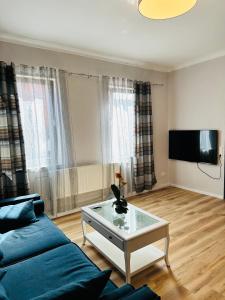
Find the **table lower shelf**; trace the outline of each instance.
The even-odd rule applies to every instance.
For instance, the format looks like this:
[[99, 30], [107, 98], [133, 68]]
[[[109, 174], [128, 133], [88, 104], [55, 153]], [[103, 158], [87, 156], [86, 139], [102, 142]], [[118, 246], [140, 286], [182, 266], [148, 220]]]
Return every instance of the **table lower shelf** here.
[[[124, 252], [118, 248], [113, 244], [96, 231], [86, 234], [86, 239], [104, 256], [118, 269], [126, 276], [125, 267]], [[159, 249], [151, 245], [142, 248], [132, 253], [131, 252], [130, 271], [130, 275], [133, 276], [143, 270], [147, 268], [165, 257], [165, 253]]]

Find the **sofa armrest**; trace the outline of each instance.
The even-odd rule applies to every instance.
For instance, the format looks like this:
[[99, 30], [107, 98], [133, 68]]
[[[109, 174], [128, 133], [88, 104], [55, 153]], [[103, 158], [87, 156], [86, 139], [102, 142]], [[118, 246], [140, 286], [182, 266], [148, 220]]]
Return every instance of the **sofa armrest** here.
[[118, 288], [114, 289], [110, 292], [100, 297], [99, 300], [116, 299], [124, 299], [125, 297], [126, 296], [133, 293], [134, 292], [134, 288], [133, 286], [129, 284], [126, 284]]
[[12, 205], [20, 203], [31, 200], [36, 201], [36, 200], [40, 200], [40, 195], [38, 194], [31, 194], [29, 195], [20, 196], [18, 197], [8, 198], [0, 200], [0, 207], [8, 205]]
[[44, 209], [45, 209], [44, 205], [44, 201], [41, 199], [39, 200], [35, 200], [33, 201], [34, 207], [34, 211], [36, 215], [40, 215], [44, 213]]
[[31, 195], [27, 195], [18, 197], [4, 199], [0, 200], [0, 207], [6, 206], [9, 205], [13, 205], [17, 204], [31, 200], [33, 200], [35, 214], [38, 215], [44, 213], [44, 209], [45, 209], [44, 205], [44, 201], [41, 199], [39, 194], [29, 194]]
[[121, 298], [121, 300], [160, 300], [161, 298], [148, 287], [146, 286], [144, 286], [136, 290], [132, 293], [127, 296]]

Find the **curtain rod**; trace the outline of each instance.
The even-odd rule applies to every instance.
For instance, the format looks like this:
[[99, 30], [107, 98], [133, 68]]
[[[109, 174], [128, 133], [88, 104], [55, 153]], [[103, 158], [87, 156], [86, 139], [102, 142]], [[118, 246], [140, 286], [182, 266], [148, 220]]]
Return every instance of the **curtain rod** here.
[[[101, 76], [99, 75], [94, 75], [90, 74], [80, 73], [69, 72], [65, 70], [62, 70], [65, 72], [69, 74], [69, 75], [73, 75], [82, 76], [90, 78], [98, 78]], [[164, 84], [162, 83], [151, 83], [152, 86], [164, 86]], [[110, 76], [108, 75], [102, 75], [105, 76]]]
[[[95, 75], [91, 74], [81, 73], [70, 72], [66, 70], [62, 69], [60, 69], [66, 73], [70, 74], [68, 75], [73, 75], [82, 76], [90, 78], [99, 78], [101, 75]], [[164, 84], [162, 83], [151, 83], [152, 86], [164, 86]], [[23, 66], [27, 66], [28, 65], [20, 64]], [[103, 75], [101, 76], [110, 76], [108, 75]]]

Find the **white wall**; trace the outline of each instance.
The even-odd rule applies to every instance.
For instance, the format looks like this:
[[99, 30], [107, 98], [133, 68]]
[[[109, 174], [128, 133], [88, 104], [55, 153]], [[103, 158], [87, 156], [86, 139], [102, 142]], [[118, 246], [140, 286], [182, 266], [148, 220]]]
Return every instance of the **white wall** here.
[[[0, 60], [8, 62], [12, 61], [16, 64], [41, 65], [56, 67], [72, 72], [109, 75], [125, 77], [132, 79], [150, 81], [154, 83], [162, 83], [164, 86], [153, 86], [152, 90], [153, 112], [154, 140], [154, 145], [156, 172], [158, 183], [156, 187], [165, 186], [168, 182], [168, 156], [167, 152], [168, 146], [167, 122], [168, 116], [167, 93], [167, 74], [162, 72], [152, 71], [130, 66], [102, 61], [75, 55], [46, 50], [24, 46], [3, 42], [0, 41]], [[71, 76], [69, 80], [70, 104], [71, 117], [73, 124], [74, 139], [79, 141], [76, 145], [77, 158], [81, 164], [90, 160], [93, 162], [98, 160], [99, 156], [99, 136], [100, 132], [99, 127], [99, 121], [96, 117], [98, 114], [98, 104], [97, 83], [95, 79], [79, 78], [76, 76]], [[78, 124], [86, 124], [81, 126]]]
[[[223, 57], [206, 62], [170, 73], [169, 78], [168, 96], [169, 118], [169, 129], [215, 129], [219, 130], [219, 143], [224, 149], [225, 117], [225, 57]], [[196, 163], [192, 163], [179, 161], [171, 161], [169, 163], [169, 172], [170, 182], [176, 185], [210, 194], [216, 195], [219, 197], [223, 197], [223, 177], [219, 180], [212, 180], [202, 173], [197, 168]], [[203, 164], [200, 166], [213, 176], [218, 176], [219, 170], [218, 166], [214, 166]]]
[[[223, 196], [223, 178], [219, 181], [215, 181], [207, 177], [198, 170], [196, 164], [182, 161], [168, 161], [168, 129], [196, 129], [211, 128], [220, 130], [220, 144], [224, 149], [225, 119], [225, 57], [220, 58], [176, 71], [169, 74], [113, 63], [83, 57], [75, 55], [0, 42], [0, 60], [31, 65], [44, 65], [56, 67], [72, 72], [112, 75], [154, 82], [163, 83], [163, 87], [153, 86], [152, 92], [153, 106], [154, 144], [156, 171], [158, 183], [157, 188], [166, 185], [169, 181], [173, 184], [205, 193], [219, 196]], [[76, 146], [77, 158], [80, 163], [99, 161], [100, 149], [100, 126], [99, 121], [96, 117], [98, 113], [98, 99], [97, 80], [73, 76], [69, 78], [70, 104], [71, 117], [73, 124], [74, 139], [79, 141]], [[202, 168], [214, 176], [218, 174], [218, 167], [206, 165], [202, 165]], [[168, 169], [170, 174], [168, 179]], [[79, 126], [81, 123], [86, 125]]]
[[69, 106], [72, 113], [72, 118], [71, 118], [73, 133], [74, 131], [74, 140], [76, 156], [77, 165], [93, 164], [101, 162], [102, 157], [101, 152], [101, 135], [99, 103], [99, 98], [98, 79], [94, 77], [90, 78], [73, 75], [68, 77], [69, 101]]

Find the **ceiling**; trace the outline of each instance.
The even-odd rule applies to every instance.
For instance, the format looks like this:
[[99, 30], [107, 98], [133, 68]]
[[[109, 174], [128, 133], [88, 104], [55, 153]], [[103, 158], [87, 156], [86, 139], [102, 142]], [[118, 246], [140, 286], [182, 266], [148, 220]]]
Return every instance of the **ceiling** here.
[[0, 40], [2, 40], [80, 54], [107, 60], [114, 61], [156, 69], [168, 71], [220, 56], [225, 55], [225, 0], [199, 0], [194, 9], [182, 16], [167, 20], [160, 21], [147, 19], [140, 15], [137, 9], [137, 0], [18, 0], [0, 0]]

